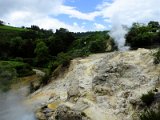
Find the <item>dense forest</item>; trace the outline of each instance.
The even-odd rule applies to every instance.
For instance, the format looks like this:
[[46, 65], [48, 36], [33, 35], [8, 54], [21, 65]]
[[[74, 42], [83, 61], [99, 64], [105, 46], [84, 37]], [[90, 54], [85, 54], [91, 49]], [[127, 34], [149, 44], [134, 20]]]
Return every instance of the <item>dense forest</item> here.
[[[118, 49], [114, 41], [110, 36], [108, 31], [101, 31], [76, 33], [70, 32], [64, 28], [57, 29], [56, 31], [42, 29], [35, 25], [33, 25], [30, 27], [24, 27], [19, 28], [5, 25], [3, 21], [0, 21], [0, 71], [1, 69], [0, 77], [4, 78], [9, 75], [11, 76], [6, 80], [1, 82], [3, 87], [5, 83], [8, 89], [7, 83], [10, 83], [10, 80], [17, 77], [21, 77], [33, 74], [32, 68], [45, 68], [46, 75], [42, 80], [42, 84], [46, 84], [49, 82], [49, 78], [52, 72], [60, 65], [64, 67], [69, 65], [71, 59], [78, 57], [84, 57], [94, 53], [110, 52]], [[144, 48], [151, 48], [160, 46], [160, 26], [158, 22], [152, 21], [146, 25], [144, 24], [134, 23], [131, 28], [129, 28], [128, 32], [125, 36], [126, 40], [126, 45], [131, 46], [131, 49]], [[158, 51], [155, 55], [156, 56], [155, 63], [159, 63], [160, 59], [160, 55]]]
[[[70, 32], [66, 29], [62, 28], [58, 29], [54, 32], [51, 30], [40, 29], [37, 25], [33, 25], [30, 27], [24, 27], [19, 28], [6, 25], [1, 20], [0, 25], [0, 66], [2, 69], [6, 68], [6, 71], [9, 70], [8, 73], [9, 75], [10, 71], [9, 69], [14, 69], [17, 75], [13, 74], [16, 76], [25, 76], [33, 74], [32, 68], [45, 68], [46, 76], [42, 80], [42, 84], [47, 84], [50, 76], [52, 72], [53, 71], [60, 65], [64, 66], [68, 66], [71, 59], [78, 57], [83, 57], [93, 53], [97, 53], [116, 50], [115, 49], [117, 48], [114, 42], [110, 37], [108, 33], [110, 31], [98, 31], [92, 32], [76, 33]], [[4, 72], [3, 73], [2, 71], [1, 76], [3, 76]], [[11, 80], [13, 76], [8, 80], [9, 81]], [[7, 84], [7, 81], [6, 83], [2, 82], [2, 83]], [[12, 65], [16, 62], [14, 66]]]

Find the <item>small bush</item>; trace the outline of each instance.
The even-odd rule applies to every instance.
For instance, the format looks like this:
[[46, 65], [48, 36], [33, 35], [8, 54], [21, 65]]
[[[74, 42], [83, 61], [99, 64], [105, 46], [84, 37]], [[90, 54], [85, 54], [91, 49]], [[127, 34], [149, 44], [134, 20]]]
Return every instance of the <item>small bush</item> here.
[[7, 91], [10, 89], [11, 85], [13, 82], [14, 80], [15, 82], [16, 78], [17, 74], [15, 69], [13, 68], [8, 68], [1, 66], [0, 67], [0, 91], [6, 92]]
[[96, 53], [105, 52], [106, 48], [106, 42], [101, 40], [102, 41], [98, 40], [100, 41], [91, 41], [89, 45], [89, 51], [92, 53]]
[[154, 64], [159, 64], [160, 62], [160, 48], [157, 50], [158, 51], [153, 54], [154, 58]]
[[29, 92], [30, 94], [34, 92], [40, 88], [40, 85], [35, 85], [34, 82], [30, 82], [29, 87]]
[[154, 100], [154, 96], [155, 94], [151, 91], [150, 90], [147, 94], [143, 94], [141, 98], [142, 102], [146, 104], [148, 106], [150, 106]]
[[149, 109], [145, 111], [143, 111], [140, 115], [140, 120], [160, 120], [160, 107], [157, 111], [155, 110]]
[[11, 69], [14, 68], [16, 70], [18, 78], [19, 77], [21, 77], [28, 76], [36, 73], [32, 71], [32, 68], [29, 64], [21, 62], [13, 61], [0, 61], [0, 67]]
[[[71, 58], [72, 60], [71, 56], [66, 53], [61, 52], [61, 54], [60, 52], [57, 56], [57, 60], [56, 60], [59, 64], [60, 66], [62, 64], [64, 66], [68, 66], [70, 62]], [[56, 64], [57, 64], [57, 63], [56, 62]]]
[[35, 91], [34, 88], [33, 82], [31, 82], [29, 86], [29, 91], [30, 89], [29, 93], [33, 93]]
[[50, 76], [52, 75], [48, 74], [44, 74], [46, 75], [42, 77], [41, 82], [42, 87], [43, 86], [48, 84], [49, 82]]

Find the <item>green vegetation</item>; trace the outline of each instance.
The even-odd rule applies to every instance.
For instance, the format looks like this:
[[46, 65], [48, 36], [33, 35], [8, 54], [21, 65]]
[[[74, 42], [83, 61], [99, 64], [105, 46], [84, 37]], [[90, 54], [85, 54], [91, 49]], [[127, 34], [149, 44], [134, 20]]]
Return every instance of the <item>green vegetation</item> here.
[[15, 27], [4, 25], [0, 25], [0, 29], [3, 30], [4, 30], [8, 31], [6, 30], [11, 31], [9, 30], [16, 31], [27, 31], [27, 29]]
[[[116, 46], [114, 42], [110, 40], [110, 36], [108, 35], [108, 31], [104, 31], [102, 32], [92, 32], [82, 33], [82, 35], [79, 33], [77, 33], [78, 39], [74, 41], [70, 48], [68, 52], [73, 58], [76, 57], [88, 56], [89, 54], [94, 53], [101, 53], [107, 51], [111, 51], [116, 50]], [[108, 43], [113, 47], [110, 49], [109, 50], [107, 45]]]
[[143, 94], [141, 98], [142, 102], [146, 104], [148, 106], [149, 106], [153, 103], [154, 99], [154, 95], [156, 95], [151, 91], [150, 90], [147, 94]]
[[131, 47], [132, 49], [141, 48], [150, 48], [160, 46], [160, 26], [158, 22], [152, 21], [150, 22], [146, 25], [144, 24], [134, 23], [131, 28], [130, 28], [128, 33], [126, 35], [126, 45], [132, 46]]
[[35, 73], [33, 72], [31, 66], [28, 64], [22, 62], [12, 61], [0, 61], [0, 67], [3, 68], [11, 69], [15, 69], [17, 74], [17, 77], [21, 77], [31, 75]]
[[38, 41], [36, 45], [36, 47], [34, 51], [35, 55], [36, 53], [36, 59], [35, 57], [36, 63], [37, 66], [41, 66], [46, 63], [48, 62], [48, 54], [49, 56], [48, 52], [48, 48], [44, 42], [42, 41]]
[[[19, 28], [5, 25], [3, 21], [1, 21], [0, 28], [0, 60], [4, 62], [5, 60], [9, 66], [10, 64], [10, 68], [14, 68], [16, 71], [18, 77], [21, 76], [30, 75], [32, 72], [31, 67], [29, 67], [29, 66], [47, 69], [46, 74], [42, 79], [41, 81], [41, 85], [44, 85], [48, 83], [52, 73], [58, 66], [66, 67], [70, 64], [70, 60], [71, 60], [77, 57], [83, 57], [93, 53], [98, 53], [108, 51], [112, 51], [116, 48], [113, 40], [111, 40], [109, 34], [108, 36], [108, 31], [96, 32], [73, 33], [68, 31], [68, 30], [63, 28], [57, 29], [54, 34], [52, 30], [48, 30], [40, 29], [38, 26], [34, 25], [30, 26], [32, 27], [25, 27]], [[13, 65], [20, 64], [16, 66], [11, 67], [11, 63], [15, 64]], [[107, 45], [111, 46], [109, 50]], [[12, 63], [17, 61], [18, 63]], [[24, 63], [28, 63], [29, 64], [24, 64]], [[23, 63], [23, 65], [19, 65], [21, 64]]]
[[146, 109], [148, 110], [143, 111], [140, 115], [140, 120], [160, 120], [160, 108], [159, 106], [158, 110]]
[[153, 54], [154, 58], [154, 64], [159, 64], [160, 62], [160, 48]]
[[2, 66], [0, 66], [0, 91], [3, 91], [4, 92], [10, 89], [10, 86], [16, 78], [17, 74], [15, 69], [14, 68], [10, 68]]
[[17, 77], [21, 77], [31, 75], [35, 73], [33, 72], [31, 67], [27, 64], [22, 62], [12, 61], [0, 61], [0, 91], [6, 91], [10, 89], [10, 85], [13, 83], [18, 82], [17, 79]]
[[[52, 30], [48, 30], [42, 29], [35, 25], [33, 25], [30, 27], [25, 27], [19, 28], [5, 25], [3, 21], [0, 21], [0, 61], [8, 61], [9, 66], [11, 61], [20, 62], [24, 64], [12, 67], [11, 68], [15, 69], [18, 77], [33, 74], [30, 66], [35, 67], [39, 67], [44, 68], [48, 71], [46, 75], [41, 81], [42, 84], [47, 84], [52, 72], [59, 66], [66, 67], [70, 64], [70, 60], [71, 60], [77, 57], [84, 57], [96, 53], [106, 52], [117, 50], [116, 46], [113, 39], [111, 39], [108, 33], [110, 31], [102, 31], [75, 33], [70, 32], [66, 29], [62, 28], [58, 29], [54, 32]], [[128, 33], [126, 36], [126, 44], [131, 46], [134, 50], [134, 48], [142, 47], [159, 46], [160, 42], [160, 26], [158, 22], [150, 21], [148, 25], [144, 25], [136, 23], [130, 28]], [[159, 51], [155, 55], [155, 63], [159, 63]]]

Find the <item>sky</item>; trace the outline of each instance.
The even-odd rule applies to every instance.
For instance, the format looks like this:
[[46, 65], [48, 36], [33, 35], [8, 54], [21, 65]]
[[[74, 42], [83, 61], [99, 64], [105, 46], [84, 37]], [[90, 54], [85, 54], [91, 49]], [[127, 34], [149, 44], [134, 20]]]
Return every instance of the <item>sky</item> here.
[[53, 29], [53, 31], [60, 28], [66, 28], [70, 31], [77, 32], [94, 31], [105, 30], [109, 30], [116, 29], [116, 26], [126, 25], [131, 26], [133, 22], [147, 23], [152, 20], [156, 21], [160, 21], [160, 10], [159, 6], [160, 4], [160, 0], [0, 0], [0, 20], [4, 21], [8, 24], [19, 27], [24, 26], [28, 27], [32, 25], [37, 25], [42, 28], [49, 29]]

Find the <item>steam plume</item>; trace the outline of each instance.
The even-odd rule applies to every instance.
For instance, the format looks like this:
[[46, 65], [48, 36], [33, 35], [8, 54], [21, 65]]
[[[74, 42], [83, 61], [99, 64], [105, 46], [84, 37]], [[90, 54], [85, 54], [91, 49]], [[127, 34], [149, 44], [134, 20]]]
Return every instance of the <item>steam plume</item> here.
[[11, 93], [11, 92], [9, 93], [4, 93], [0, 95], [0, 120], [36, 120], [33, 113], [31, 109], [25, 105], [22, 101], [23, 101], [23, 98], [15, 93]]

